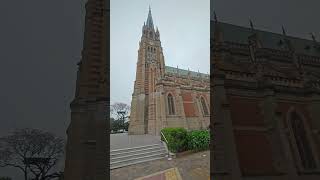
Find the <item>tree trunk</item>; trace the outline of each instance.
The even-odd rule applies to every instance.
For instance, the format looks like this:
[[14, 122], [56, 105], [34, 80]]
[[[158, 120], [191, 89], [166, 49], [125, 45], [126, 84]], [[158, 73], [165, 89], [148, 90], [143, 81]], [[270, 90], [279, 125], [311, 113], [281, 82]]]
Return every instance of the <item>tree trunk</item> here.
[[29, 180], [26, 178], [28, 178], [27, 175], [27, 168], [25, 166], [24, 174], [25, 180]]

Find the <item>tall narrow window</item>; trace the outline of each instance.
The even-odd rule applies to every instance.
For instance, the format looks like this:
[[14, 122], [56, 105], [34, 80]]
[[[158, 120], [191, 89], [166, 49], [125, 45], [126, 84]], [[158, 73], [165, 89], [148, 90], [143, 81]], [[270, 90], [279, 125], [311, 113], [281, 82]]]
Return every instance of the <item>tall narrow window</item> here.
[[208, 109], [206, 105], [205, 101], [203, 97], [201, 97], [201, 103], [204, 115], [209, 115]]
[[168, 103], [169, 115], [174, 115], [175, 113], [174, 103], [173, 96], [170, 94], [169, 93], [167, 99], [168, 97]]
[[309, 142], [306, 134], [306, 130], [302, 119], [300, 115], [295, 111], [292, 111], [290, 115], [290, 124], [292, 128], [293, 133], [296, 143], [297, 148], [299, 153], [302, 165], [303, 168], [307, 170], [311, 170], [316, 168], [316, 165], [315, 160], [312, 153], [311, 146]]

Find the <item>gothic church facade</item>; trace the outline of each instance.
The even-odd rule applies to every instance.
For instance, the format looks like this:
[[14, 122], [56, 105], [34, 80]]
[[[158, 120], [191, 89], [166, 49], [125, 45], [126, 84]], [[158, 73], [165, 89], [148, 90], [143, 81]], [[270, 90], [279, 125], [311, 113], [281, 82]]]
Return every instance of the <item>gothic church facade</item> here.
[[313, 35], [311, 40], [288, 36], [283, 27], [283, 33], [279, 34], [255, 29], [251, 22], [251, 28], [242, 27], [220, 22], [216, 18], [211, 23], [211, 60], [213, 72], [212, 97], [213, 114], [212, 125], [214, 135], [212, 155], [211, 172], [214, 179], [235, 180], [246, 179], [277, 180], [288, 179], [292, 180], [313, 179], [320, 179], [320, 125], [319, 121], [320, 113], [320, 45]]
[[141, 39], [138, 52], [138, 60], [136, 70], [136, 79], [134, 83], [134, 91], [132, 95], [131, 109], [129, 130], [129, 134], [143, 134], [160, 135], [160, 130], [166, 127], [182, 127], [189, 130], [198, 129], [207, 129], [210, 121], [210, 96], [209, 75], [197, 72], [166, 66], [163, 54], [160, 38], [160, 34], [158, 28], [154, 28], [151, 12], [150, 8], [147, 21], [143, 26]]

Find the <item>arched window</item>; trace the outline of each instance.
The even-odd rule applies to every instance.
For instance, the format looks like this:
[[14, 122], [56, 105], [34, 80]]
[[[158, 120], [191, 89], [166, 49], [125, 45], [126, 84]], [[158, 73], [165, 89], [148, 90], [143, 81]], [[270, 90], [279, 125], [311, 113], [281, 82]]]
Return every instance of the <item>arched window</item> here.
[[200, 99], [203, 111], [204, 115], [209, 115], [208, 109], [206, 105], [205, 101], [203, 97], [200, 98]]
[[170, 94], [169, 93], [167, 97], [168, 101], [168, 105], [169, 115], [174, 115], [175, 114], [174, 101], [173, 96]]
[[300, 115], [299, 115], [295, 110], [291, 112], [289, 118], [290, 116], [289, 122], [292, 129], [292, 132], [296, 143], [296, 147], [298, 151], [301, 161], [302, 167], [305, 169], [315, 169], [316, 167], [316, 163], [312, 153], [310, 142], [308, 140], [306, 132], [306, 128], [302, 119]]

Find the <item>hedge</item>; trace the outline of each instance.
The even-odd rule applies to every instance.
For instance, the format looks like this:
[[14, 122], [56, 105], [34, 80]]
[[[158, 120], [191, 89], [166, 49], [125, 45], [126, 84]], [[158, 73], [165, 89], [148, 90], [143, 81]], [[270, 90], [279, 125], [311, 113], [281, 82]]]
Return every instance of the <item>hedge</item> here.
[[[170, 151], [175, 153], [184, 151], [189, 150], [196, 151], [200, 151], [209, 149], [210, 135], [209, 131], [205, 130], [196, 130], [188, 132], [186, 129], [182, 128], [165, 128], [160, 131], [165, 135], [165, 136], [168, 142], [167, 144], [168, 148]], [[165, 141], [164, 140], [164, 139], [161, 135], [161, 140]]]
[[[169, 150], [174, 153], [179, 152], [185, 151], [187, 148], [187, 131], [183, 128], [165, 128], [161, 130], [168, 142], [167, 145]], [[161, 135], [161, 139], [164, 141], [163, 137]]]
[[205, 130], [195, 130], [190, 132], [189, 131], [187, 139], [188, 144], [188, 148], [189, 150], [200, 151], [209, 149], [210, 137], [209, 131]]

